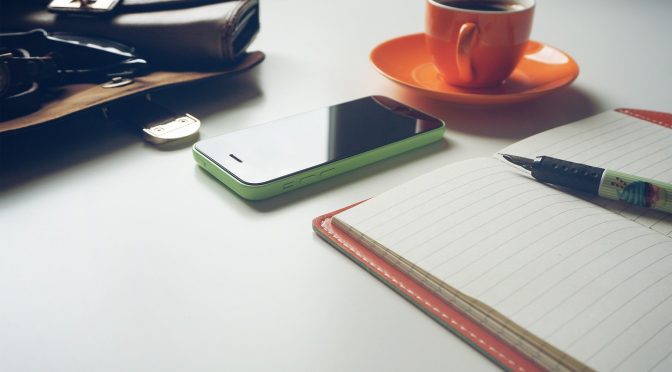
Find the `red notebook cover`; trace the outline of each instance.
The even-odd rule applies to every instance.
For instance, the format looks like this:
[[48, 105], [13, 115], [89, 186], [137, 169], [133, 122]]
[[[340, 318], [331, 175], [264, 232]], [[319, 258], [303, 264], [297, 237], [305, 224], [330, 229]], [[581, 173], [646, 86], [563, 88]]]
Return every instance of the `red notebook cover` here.
[[[462, 313], [404, 273], [358, 242], [336, 226], [332, 224], [332, 217], [363, 202], [360, 202], [315, 218], [312, 222], [313, 228], [316, 233], [336, 248], [435, 320], [459, 337], [474, 347], [484, 355], [501, 367], [508, 370], [523, 372], [528, 371], [542, 371], [543, 368], [470, 318]], [[672, 114], [651, 111], [628, 109], [617, 109], [616, 111], [672, 129]]]
[[458, 311], [425, 288], [350, 237], [331, 223], [333, 216], [358, 204], [358, 203], [313, 219], [313, 228], [321, 237], [383, 282], [445, 327], [474, 347], [503, 368], [520, 372], [531, 371], [541, 371], [541, 368], [475, 322]]

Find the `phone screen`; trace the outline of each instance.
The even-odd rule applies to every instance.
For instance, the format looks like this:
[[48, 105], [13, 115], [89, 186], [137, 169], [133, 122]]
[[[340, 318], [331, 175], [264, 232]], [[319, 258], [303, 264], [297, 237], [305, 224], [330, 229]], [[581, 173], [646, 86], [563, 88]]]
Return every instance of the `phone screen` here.
[[372, 96], [300, 114], [224, 135], [201, 141], [196, 146], [197, 150], [241, 181], [250, 184], [262, 184], [312, 168], [343, 159], [441, 127], [441, 121], [388, 98], [379, 96]]

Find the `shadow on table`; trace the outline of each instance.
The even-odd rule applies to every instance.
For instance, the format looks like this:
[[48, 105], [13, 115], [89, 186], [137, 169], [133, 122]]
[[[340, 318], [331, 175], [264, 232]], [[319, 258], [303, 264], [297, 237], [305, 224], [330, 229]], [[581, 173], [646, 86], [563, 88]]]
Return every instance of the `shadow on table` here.
[[[52, 174], [130, 146], [146, 146], [150, 149], [168, 151], [191, 145], [184, 142], [159, 146], [148, 145], [143, 142], [140, 129], [126, 124], [105, 119], [100, 111], [83, 113], [74, 118], [34, 127], [0, 134], [0, 192], [4, 192], [40, 178], [45, 175]], [[213, 113], [233, 107], [262, 94], [256, 83], [258, 68], [244, 74], [232, 77], [213, 79], [176, 88], [172, 88], [170, 93], [163, 91], [153, 94], [154, 100], [176, 112], [190, 112], [200, 119]], [[166, 97], [180, 96], [175, 103]], [[174, 90], [180, 90], [180, 95], [174, 94]]]
[[[448, 130], [463, 132], [477, 136], [509, 139], [513, 142], [548, 129], [593, 115], [604, 110], [586, 93], [579, 89], [572, 87], [532, 101], [515, 104], [490, 106], [464, 105], [434, 100], [418, 95], [407, 89], [399, 87], [397, 91], [384, 93], [428, 113], [444, 119]], [[450, 148], [450, 144], [445, 140], [344, 174], [333, 178], [262, 201], [248, 201], [239, 197], [222, 185], [214, 177], [210, 177], [225, 194], [221, 196], [228, 199], [235, 199], [259, 212], [268, 212], [282, 208], [364, 179], [382, 172], [386, 172]]]
[[404, 87], [399, 87], [393, 92], [395, 97], [399, 100], [443, 119], [446, 123], [447, 129], [484, 137], [490, 137], [510, 139], [516, 141], [551, 128], [579, 120], [611, 108], [602, 108], [591, 95], [578, 88], [571, 86], [554, 93], [526, 102], [514, 104], [485, 106], [450, 103], [427, 98], [419, 95]]

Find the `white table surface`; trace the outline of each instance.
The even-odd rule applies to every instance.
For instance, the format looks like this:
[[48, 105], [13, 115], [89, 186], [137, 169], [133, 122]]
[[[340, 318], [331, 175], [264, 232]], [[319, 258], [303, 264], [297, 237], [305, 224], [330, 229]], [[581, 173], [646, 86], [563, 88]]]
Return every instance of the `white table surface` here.
[[422, 0], [262, 0], [262, 30], [251, 49], [264, 51], [268, 58], [254, 70], [235, 78], [212, 81], [154, 94], [155, 100], [196, 115], [202, 120], [201, 139], [301, 112], [371, 94], [384, 94], [415, 105], [446, 120], [445, 141], [264, 202], [246, 203], [196, 166], [187, 147], [162, 150], [142, 142], [133, 128], [103, 122], [94, 114], [55, 126], [11, 133], [0, 137], [0, 371], [168, 371], [279, 370], [302, 371], [397, 371], [494, 370], [496, 366], [316, 236], [309, 225], [313, 217], [379, 193], [407, 179], [455, 161], [490, 154], [515, 141], [545, 129], [620, 106], [672, 112], [672, 2], [665, 0], [630, 1], [539, 0], [532, 37], [564, 50], [576, 59], [582, 71], [572, 87], [530, 103], [498, 107], [466, 107], [422, 98], [384, 79], [371, 66], [367, 56], [375, 45], [390, 38], [423, 30], [424, 7]]

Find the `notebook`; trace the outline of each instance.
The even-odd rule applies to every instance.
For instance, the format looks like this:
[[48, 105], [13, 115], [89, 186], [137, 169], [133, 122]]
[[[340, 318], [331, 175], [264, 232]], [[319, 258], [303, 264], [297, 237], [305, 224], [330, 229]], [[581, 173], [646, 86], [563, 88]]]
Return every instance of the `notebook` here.
[[[538, 182], [495, 154], [490, 158], [477, 158], [451, 164], [403, 184], [373, 198], [314, 219], [313, 228], [323, 238], [504, 369], [517, 371], [552, 370], [672, 370], [672, 215], [662, 213], [571, 192]], [[532, 158], [545, 155], [630, 173], [672, 183], [672, 115], [640, 110], [621, 109], [610, 111], [529, 137], [498, 152]]]

